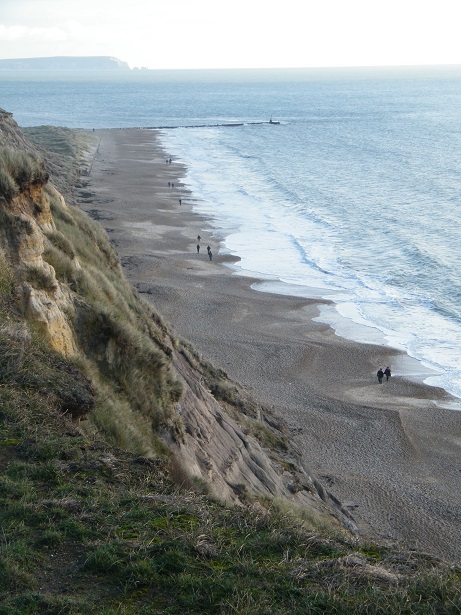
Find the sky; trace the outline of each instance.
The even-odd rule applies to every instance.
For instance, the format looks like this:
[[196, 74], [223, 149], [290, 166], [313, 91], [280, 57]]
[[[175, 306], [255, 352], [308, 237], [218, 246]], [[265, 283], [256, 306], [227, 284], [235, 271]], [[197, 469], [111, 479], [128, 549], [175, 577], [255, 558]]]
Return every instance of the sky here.
[[128, 63], [132, 67], [146, 67], [152, 69], [325, 67], [461, 64], [461, 39], [459, 35], [458, 0], [121, 0], [0, 0], [0, 59], [57, 56], [113, 56]]

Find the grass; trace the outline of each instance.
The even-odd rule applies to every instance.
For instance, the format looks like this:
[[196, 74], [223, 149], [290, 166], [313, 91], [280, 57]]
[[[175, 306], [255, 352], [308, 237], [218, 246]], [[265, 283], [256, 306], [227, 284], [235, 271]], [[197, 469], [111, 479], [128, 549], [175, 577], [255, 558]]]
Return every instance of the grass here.
[[41, 267], [29, 265], [21, 267], [21, 276], [23, 280], [31, 284], [31, 286], [37, 290], [43, 290], [52, 293], [56, 291], [58, 287], [54, 273], [51, 269], [45, 269]]
[[14, 278], [13, 273], [9, 264], [2, 249], [0, 247], [0, 300], [11, 297], [13, 292]]
[[98, 139], [89, 131], [77, 131], [63, 127], [39, 126], [22, 129], [28, 139], [40, 149], [54, 183], [62, 193], [69, 197], [74, 186], [81, 181], [81, 175], [86, 175], [91, 165], [92, 154], [98, 145]]
[[[3, 534], [0, 596], [2, 613], [254, 613], [454, 613], [459, 606], [460, 572], [434, 562], [432, 567], [412, 553], [404, 556], [382, 548], [379, 575], [376, 571], [376, 555], [371, 559], [341, 536], [308, 533], [295, 518], [276, 511], [264, 514], [240, 508], [228, 508], [192, 492], [178, 489], [168, 476], [166, 463], [130, 456], [122, 451], [87, 442], [78, 434], [58, 436], [53, 425], [41, 432], [41, 440], [51, 437], [57, 457], [44, 460], [35, 449], [36, 439], [25, 449], [18, 444], [8, 446], [9, 462], [0, 493]], [[348, 556], [363, 563], [359, 568], [345, 564]]]
[[[158, 316], [135, 292], [124, 279], [118, 258], [104, 231], [77, 208], [65, 204], [52, 186], [47, 186], [46, 191], [57, 230], [48, 232], [44, 259], [54, 270], [57, 280], [68, 288], [75, 298], [73, 310], [67, 311], [81, 351], [80, 366], [94, 388], [96, 403], [83, 429], [94, 437], [99, 436], [116, 445], [138, 453], [155, 454], [162, 447], [156, 433], [174, 419], [173, 405], [181, 398], [182, 388], [170, 365], [171, 343], [167, 329]], [[38, 280], [35, 287], [43, 287], [43, 280]]]
[[0, 147], [0, 198], [4, 199], [8, 202], [15, 196], [32, 184], [38, 183], [43, 184], [47, 182], [49, 177], [45, 170], [44, 163], [38, 156], [28, 152], [9, 147]]
[[350, 613], [413, 614], [458, 613], [461, 606], [460, 586], [461, 571], [425, 556], [374, 545], [361, 545], [340, 534], [311, 532], [296, 512], [276, 504], [266, 512], [239, 507], [227, 507], [190, 489], [179, 488], [170, 474], [168, 458], [146, 459], [86, 438], [50, 407], [48, 396], [24, 386], [1, 386], [0, 472], [0, 613], [22, 615], [37, 613], [128, 613], [222, 613], [261, 614]]

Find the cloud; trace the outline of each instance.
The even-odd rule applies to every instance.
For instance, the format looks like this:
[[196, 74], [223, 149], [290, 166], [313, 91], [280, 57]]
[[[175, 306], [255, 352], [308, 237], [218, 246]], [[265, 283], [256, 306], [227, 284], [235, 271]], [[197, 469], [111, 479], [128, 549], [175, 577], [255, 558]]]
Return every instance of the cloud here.
[[[422, 3], [418, 0], [347, 0], [284, 0], [275, 4], [274, 10], [268, 9], [267, 0], [233, 0], [232, 6], [211, 0], [133, 0], [119, 7], [113, 0], [0, 0], [0, 58], [64, 55], [109, 55], [118, 57], [133, 66], [148, 66], [152, 68], [188, 68], [256, 66], [306, 66], [441, 63], [461, 62], [457, 20], [454, 13], [455, 0]], [[283, 10], [277, 10], [277, 5], [283, 5]]]
[[4, 41], [13, 42], [18, 42], [23, 41], [29, 45], [32, 41], [43, 42], [60, 42], [68, 39], [68, 32], [58, 26], [48, 27], [32, 27], [19, 25], [11, 26], [5, 26], [0, 24], [0, 39]]

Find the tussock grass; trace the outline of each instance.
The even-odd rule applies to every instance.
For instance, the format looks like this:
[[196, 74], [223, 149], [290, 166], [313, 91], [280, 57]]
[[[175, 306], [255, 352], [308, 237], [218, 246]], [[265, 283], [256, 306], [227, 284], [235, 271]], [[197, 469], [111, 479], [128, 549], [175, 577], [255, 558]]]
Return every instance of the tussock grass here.
[[37, 156], [29, 152], [23, 151], [8, 147], [0, 147], [0, 196], [8, 202], [15, 196], [25, 189], [31, 184], [39, 183], [43, 184], [48, 181], [48, 175], [45, 170], [44, 162]]
[[289, 500], [280, 498], [262, 498], [258, 499], [268, 511], [274, 516], [282, 520], [287, 518], [293, 524], [299, 524], [303, 529], [312, 531], [321, 532], [326, 535], [335, 531], [330, 521], [327, 521], [314, 511]]
[[30, 221], [21, 217], [13, 215], [4, 210], [0, 209], [0, 231], [4, 234], [8, 241], [14, 245], [18, 238], [18, 235], [22, 234], [31, 235], [33, 232], [33, 227]]
[[75, 261], [65, 252], [58, 249], [53, 245], [49, 245], [45, 250], [43, 254], [43, 259], [53, 267], [57, 279], [61, 282], [63, 282], [69, 285], [71, 289], [77, 292], [78, 288], [77, 282], [80, 275]]
[[18, 187], [14, 179], [7, 169], [0, 167], [0, 196], [4, 198], [5, 200], [10, 201], [19, 191]]
[[70, 195], [73, 188], [80, 179], [80, 175], [86, 175], [91, 165], [93, 155], [97, 148], [98, 140], [92, 132], [83, 130], [78, 131], [63, 127], [43, 126], [29, 127], [22, 129], [29, 139], [38, 147], [46, 161], [46, 165], [53, 182], [66, 197]]
[[46, 396], [51, 407], [76, 419], [90, 411], [94, 404], [94, 393], [89, 381], [84, 376], [73, 364], [47, 348], [41, 340], [31, 336], [29, 330], [20, 323], [11, 322], [0, 329], [0, 385], [13, 389], [20, 389], [25, 387], [29, 392], [36, 391]]
[[0, 247], [0, 302], [4, 298], [10, 297], [13, 291], [14, 279], [11, 267], [9, 265], [4, 253]]
[[26, 353], [30, 347], [31, 340], [29, 332], [24, 323], [12, 323], [10, 324], [3, 324], [0, 328], [0, 382], [6, 381], [21, 372], [26, 358]]
[[58, 231], [47, 233], [47, 237], [56, 249], [67, 256], [72, 261], [75, 257], [75, 252], [71, 242], [61, 233]]
[[30, 265], [26, 266], [22, 266], [19, 270], [22, 280], [30, 283], [32, 287], [38, 290], [43, 290], [51, 293], [57, 290], [58, 287], [56, 279], [51, 270], [47, 270], [42, 267], [38, 267]]

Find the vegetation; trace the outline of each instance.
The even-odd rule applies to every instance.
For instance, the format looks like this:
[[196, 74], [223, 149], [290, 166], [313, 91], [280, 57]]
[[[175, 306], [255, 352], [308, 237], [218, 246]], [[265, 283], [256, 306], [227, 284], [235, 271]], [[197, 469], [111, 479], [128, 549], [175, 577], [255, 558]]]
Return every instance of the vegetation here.
[[461, 571], [416, 553], [396, 551], [375, 545], [359, 545], [343, 536], [310, 531], [293, 511], [274, 502], [270, 511], [230, 508], [173, 482], [174, 471], [167, 455], [153, 459], [137, 456], [86, 437], [62, 414], [61, 389], [91, 398], [91, 391], [83, 380], [76, 383], [75, 366], [59, 357], [61, 381], [56, 383], [56, 356], [28, 334], [8, 307], [8, 295], [3, 291], [2, 314], [10, 325], [0, 338], [2, 374], [0, 392], [0, 613], [4, 615], [60, 614], [225, 613], [255, 614], [356, 613], [422, 614], [459, 613]]
[[80, 368], [91, 382], [95, 391], [96, 403], [84, 429], [89, 434], [97, 434], [113, 444], [144, 455], [158, 452], [163, 447], [156, 435], [160, 426], [168, 424], [173, 418], [173, 406], [183, 392], [169, 365], [170, 343], [166, 328], [162, 321], [128, 284], [122, 275], [118, 257], [102, 229], [77, 208], [64, 205], [54, 187], [48, 186], [46, 191], [57, 230], [48, 234], [49, 243], [43, 257], [54, 269], [57, 279], [78, 296], [73, 313], [69, 315], [81, 349]]
[[4, 198], [8, 203], [15, 196], [31, 184], [39, 183], [44, 184], [48, 179], [48, 174], [46, 173], [43, 161], [37, 156], [27, 152], [8, 147], [0, 147], [0, 198]]
[[33, 142], [39, 149], [46, 163], [46, 167], [53, 179], [53, 183], [67, 198], [75, 185], [81, 185], [82, 175], [86, 175], [90, 169], [93, 155], [98, 146], [98, 140], [91, 131], [79, 130], [73, 130], [63, 127], [43, 126], [23, 128], [23, 131], [29, 140]]

